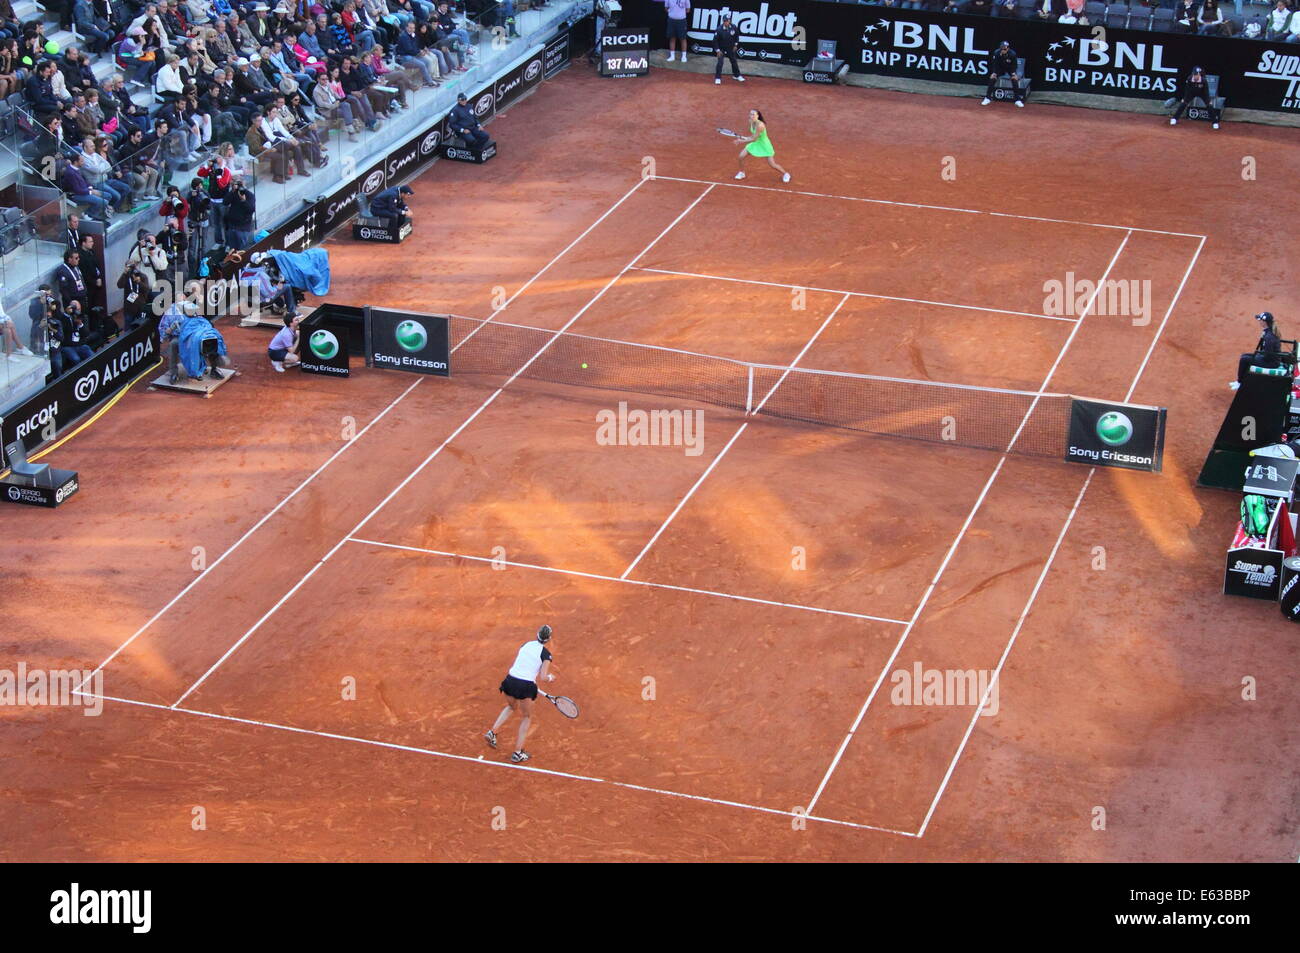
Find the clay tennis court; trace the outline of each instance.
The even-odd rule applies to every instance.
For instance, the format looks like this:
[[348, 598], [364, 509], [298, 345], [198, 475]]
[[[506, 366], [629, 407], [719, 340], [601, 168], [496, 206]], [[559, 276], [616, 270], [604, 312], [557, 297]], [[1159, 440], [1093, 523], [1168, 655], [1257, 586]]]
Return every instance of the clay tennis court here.
[[[35, 667], [102, 667], [105, 711], [2, 708], [6, 860], [1293, 860], [1296, 641], [1273, 606], [1219, 595], [1235, 498], [1192, 488], [1256, 310], [1295, 311], [1285, 268], [1265, 268], [1288, 224], [1286, 130], [1244, 125], [1170, 130], [1152, 118], [1054, 107], [979, 110], [972, 101], [764, 80], [716, 89], [705, 78], [662, 71], [649, 83], [609, 84], [576, 66], [492, 124], [503, 153], [485, 167], [440, 162], [414, 183], [415, 235], [389, 253], [332, 239], [333, 302], [462, 315], [482, 323], [461, 353], [512, 342], [515, 372], [543, 351], [530, 327], [762, 365], [1124, 400], [1170, 408], [1163, 473], [1092, 470], [1050, 458], [817, 425], [753, 412], [799, 373], [772, 374], [741, 408], [500, 372], [426, 378], [354, 366], [348, 381], [272, 372], [265, 331], [220, 324], [241, 377], [206, 401], [137, 388], [48, 460], [76, 462], [84, 491], [59, 512], [6, 511], [6, 655]], [[482, 744], [512, 652], [544, 621], [552, 624], [560, 690], [583, 706], [576, 722], [539, 708], [522, 768]], [[1150, 322], [1108, 314], [1043, 315], [1043, 283], [1066, 276], [1151, 282]], [[628, 407], [703, 412], [703, 449], [598, 445], [597, 413]], [[889, 674], [915, 668], [996, 672], [997, 709], [891, 703]], [[735, 183], [733, 146], [712, 131], [762, 107], [790, 184], [754, 165]], [[1241, 700], [1244, 677], [1259, 681], [1258, 700]], [[1242, 180], [1243, 156], [1256, 159], [1258, 179]]]

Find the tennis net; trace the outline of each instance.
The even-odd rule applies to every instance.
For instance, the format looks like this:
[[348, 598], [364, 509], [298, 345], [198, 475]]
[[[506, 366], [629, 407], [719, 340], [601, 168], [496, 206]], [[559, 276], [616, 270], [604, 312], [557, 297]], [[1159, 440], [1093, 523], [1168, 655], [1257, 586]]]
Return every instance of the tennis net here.
[[512, 375], [566, 385], [695, 401], [743, 412], [877, 434], [1006, 452], [1062, 458], [1066, 449], [1071, 406], [1071, 396], [752, 363], [676, 349], [511, 324], [450, 315], [453, 374]]

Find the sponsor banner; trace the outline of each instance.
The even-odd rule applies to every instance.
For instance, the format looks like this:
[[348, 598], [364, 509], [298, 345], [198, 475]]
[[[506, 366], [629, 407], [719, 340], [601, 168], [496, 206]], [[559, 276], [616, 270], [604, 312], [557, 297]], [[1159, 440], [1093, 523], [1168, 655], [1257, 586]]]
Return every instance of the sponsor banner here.
[[1227, 556], [1224, 580], [1224, 594], [1273, 600], [1277, 600], [1279, 595], [1284, 554], [1281, 550], [1250, 548], [1229, 549]]
[[602, 38], [599, 69], [600, 75], [606, 78], [627, 78], [647, 75], [649, 71], [650, 32], [642, 28], [623, 27], [612, 30], [607, 29]]
[[79, 490], [79, 475], [74, 471], [56, 470], [52, 468], [49, 472], [52, 485], [34, 486], [17, 482], [5, 481], [0, 485], [3, 489], [0, 499], [7, 502], [53, 508], [58, 506]]
[[1253, 461], [1246, 466], [1242, 488], [1243, 492], [1283, 498], [1290, 501], [1294, 488], [1297, 474], [1300, 469], [1300, 460], [1276, 457], [1255, 457]]
[[509, 73], [497, 80], [494, 90], [495, 108], [498, 112], [536, 87], [543, 79], [543, 54], [539, 52], [514, 68]]
[[449, 322], [446, 316], [370, 307], [365, 307], [366, 362], [369, 366], [449, 377]]
[[[692, 52], [714, 54], [713, 36], [725, 11], [741, 31], [741, 58], [806, 67], [819, 40], [833, 40], [853, 72], [976, 85], [985, 84], [987, 58], [1001, 40], [1006, 39], [1024, 61], [1032, 89], [1164, 100], [1174, 95], [1180, 81], [1195, 64], [1220, 77], [1219, 93], [1229, 107], [1300, 112], [1300, 52], [1294, 45], [1240, 39], [1063, 24], [1031, 20], [966, 15], [808, 0], [741, 0], [723, 5], [706, 1], [690, 10], [687, 39]], [[654, 0], [624, 0], [624, 16], [651, 23], [651, 48], [666, 48], [663, 7]]]
[[364, 222], [370, 223], [390, 221], [386, 219], [364, 218], [352, 225], [353, 238], [357, 240], [397, 244], [401, 242], [412, 233], [412, 224], [408, 221], [403, 221], [395, 232], [386, 224], [360, 224]]
[[155, 321], [150, 320], [127, 334], [118, 338], [85, 361], [76, 366], [16, 407], [0, 421], [0, 442], [7, 444], [20, 439], [28, 451], [55, 437], [57, 433], [127, 384], [159, 359], [159, 346]]
[[1094, 465], [1153, 471], [1161, 471], [1166, 409], [1095, 401], [1073, 398], [1065, 461]]
[[299, 366], [303, 372], [336, 377], [350, 377], [349, 352], [346, 331], [329, 325], [302, 328], [304, 348], [301, 349]]
[[570, 32], [567, 29], [546, 43], [543, 53], [543, 79], [549, 79], [568, 66], [571, 60]]

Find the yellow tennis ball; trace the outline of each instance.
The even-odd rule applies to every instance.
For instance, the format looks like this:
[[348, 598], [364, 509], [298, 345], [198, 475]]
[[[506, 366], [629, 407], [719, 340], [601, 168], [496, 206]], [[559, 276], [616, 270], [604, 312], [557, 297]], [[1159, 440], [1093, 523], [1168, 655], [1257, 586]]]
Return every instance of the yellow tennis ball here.
[[586, 369], [588, 368], [588, 364], [586, 363], [582, 363], [581, 365], [582, 369]]

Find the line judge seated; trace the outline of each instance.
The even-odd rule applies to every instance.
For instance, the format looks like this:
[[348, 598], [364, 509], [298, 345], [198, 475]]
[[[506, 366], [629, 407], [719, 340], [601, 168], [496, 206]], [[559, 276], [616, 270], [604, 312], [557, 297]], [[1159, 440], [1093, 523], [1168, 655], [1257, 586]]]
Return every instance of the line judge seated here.
[[409, 221], [412, 217], [412, 213], [402, 197], [415, 194], [410, 187], [404, 185], [387, 188], [375, 194], [370, 200], [369, 204], [371, 217], [384, 219], [387, 226], [395, 235], [404, 221]]
[[452, 132], [463, 139], [467, 147], [477, 151], [482, 150], [491, 139], [481, 127], [473, 110], [468, 104], [467, 96], [462, 92], [457, 95], [457, 104], [450, 112], [448, 121]]
[[1273, 313], [1265, 311], [1254, 316], [1259, 323], [1262, 330], [1254, 352], [1244, 353], [1240, 355], [1237, 379], [1229, 384], [1232, 391], [1239, 389], [1251, 367], [1276, 368], [1281, 366], [1281, 339], [1276, 330]]

